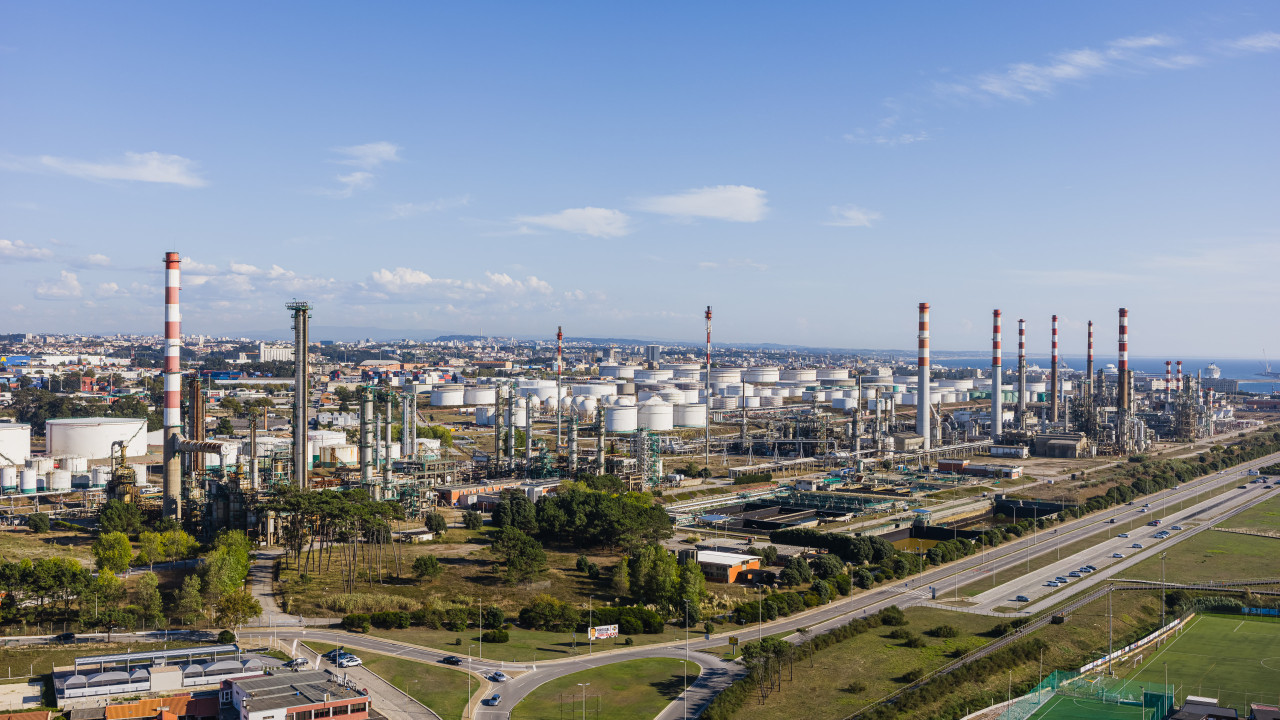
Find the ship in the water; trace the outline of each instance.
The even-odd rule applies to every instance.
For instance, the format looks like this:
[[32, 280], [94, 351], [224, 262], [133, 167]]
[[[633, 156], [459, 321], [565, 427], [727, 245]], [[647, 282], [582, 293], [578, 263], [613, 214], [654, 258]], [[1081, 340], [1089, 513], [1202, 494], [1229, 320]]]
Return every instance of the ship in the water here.
[[1256, 374], [1261, 377], [1280, 379], [1280, 372], [1272, 371], [1269, 361], [1267, 360], [1264, 351], [1263, 371]]
[[1217, 379], [1221, 377], [1221, 370], [1215, 363], [1210, 362], [1204, 371], [1205, 377], [1209, 379]]

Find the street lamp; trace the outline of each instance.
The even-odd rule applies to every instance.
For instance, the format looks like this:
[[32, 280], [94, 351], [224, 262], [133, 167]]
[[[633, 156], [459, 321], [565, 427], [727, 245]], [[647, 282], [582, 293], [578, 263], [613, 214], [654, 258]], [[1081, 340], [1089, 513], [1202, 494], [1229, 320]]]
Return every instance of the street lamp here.
[[583, 720], [585, 720], [585, 712], [586, 690], [590, 683], [577, 683], [578, 686], [583, 688], [582, 695], [582, 716]]
[[468, 683], [468, 688], [465, 706], [467, 714], [470, 717], [470, 709], [472, 693], [471, 692], [471, 673], [473, 673], [471, 659], [471, 649], [475, 647], [474, 645], [468, 645], [468, 671], [467, 675]]
[[686, 649], [686, 654], [685, 661], [682, 665], [684, 687], [683, 698], [683, 707], [684, 717], [687, 718], [687, 691], [688, 687], [687, 678], [687, 664], [689, 660], [689, 599], [684, 599], [685, 611]]

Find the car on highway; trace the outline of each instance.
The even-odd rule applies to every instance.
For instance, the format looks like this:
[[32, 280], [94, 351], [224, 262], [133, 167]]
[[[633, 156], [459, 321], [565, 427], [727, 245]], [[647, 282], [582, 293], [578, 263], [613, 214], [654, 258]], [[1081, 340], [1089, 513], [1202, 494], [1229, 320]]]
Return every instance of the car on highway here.
[[68, 632], [63, 632], [65, 633], [58, 634], [52, 637], [52, 642], [63, 643], [74, 643], [76, 637], [74, 633]]
[[1055, 588], [1060, 586], [1060, 583], [1055, 580], [1050, 580], [1045, 583], [1046, 586], [1051, 587], [1055, 587]]
[[1091, 573], [1095, 571], [1090, 566], [1082, 566], [1077, 572], [1084, 573]]
[[1024, 595], [1020, 595], [1015, 597], [1015, 602], [1025, 603], [1030, 602], [1030, 598]]
[[1061, 584], [1065, 584], [1069, 582], [1067, 578], [1062, 576], [1058, 576], [1054, 579]]
[[494, 672], [489, 679], [494, 682], [505, 682], [511, 678], [503, 672], [499, 670]]
[[362, 665], [362, 660], [354, 655], [350, 655], [342, 658], [336, 663], [339, 668], [348, 668], [360, 666]]
[[1112, 558], [1117, 559], [1121, 559], [1125, 557], [1122, 553], [1116, 552], [1117, 553], [1113, 553]]
[[442, 663], [455, 666], [459, 666], [463, 663], [463, 659], [457, 656], [450, 655], [441, 659]]
[[1144, 546], [1140, 543], [1136, 542], [1131, 545], [1131, 548], [1136, 549], [1142, 549], [1143, 547]]
[[1143, 507], [1138, 509], [1139, 514], [1140, 513], [1144, 513], [1148, 512], [1148, 508], [1147, 507]]
[[1092, 565], [1088, 565], [1084, 566], [1090, 571], [1093, 572], [1097, 571], [1097, 567]]
[[1125, 539], [1129, 538], [1129, 534], [1126, 532], [1122, 533], [1121, 533], [1116, 537]]
[[500, 704], [501, 698], [500, 694], [495, 693], [490, 697], [483, 700], [482, 699], [482, 703], [488, 706], [496, 706]]
[[1071, 578], [1078, 578], [1082, 577], [1081, 573], [1078, 571], [1073, 571], [1069, 573], [1068, 572], [1068, 577]]
[[1179, 525], [1174, 525], [1170, 527], [1170, 530], [1175, 531], [1181, 531], [1183, 528]]

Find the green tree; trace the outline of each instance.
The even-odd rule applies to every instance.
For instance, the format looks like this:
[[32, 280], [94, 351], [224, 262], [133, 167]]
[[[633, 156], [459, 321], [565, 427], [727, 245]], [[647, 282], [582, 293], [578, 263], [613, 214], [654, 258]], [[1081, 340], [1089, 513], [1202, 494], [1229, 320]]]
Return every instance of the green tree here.
[[221, 436], [230, 436], [234, 434], [235, 430], [230, 418], [224, 417], [219, 420], [219, 421], [213, 434]]
[[162, 555], [167, 560], [172, 561], [194, 557], [199, 547], [199, 543], [189, 534], [179, 528], [173, 528], [163, 531], [161, 539]]
[[123, 532], [109, 532], [98, 536], [92, 545], [91, 550], [98, 568], [109, 573], [117, 573], [127, 571], [132, 555], [132, 549], [128, 538]]
[[701, 602], [705, 595], [705, 578], [697, 562], [690, 558], [685, 561], [679, 568], [678, 583], [678, 599], [681, 603], [689, 602], [689, 622], [696, 622], [700, 620], [700, 608]]
[[192, 574], [185, 577], [181, 588], [177, 591], [174, 604], [176, 613], [184, 623], [189, 624], [204, 613], [205, 606], [201, 590], [201, 581], [199, 576]]
[[640, 547], [631, 560], [631, 583], [632, 593], [648, 604], [656, 605], [663, 611], [669, 614], [676, 604], [678, 599], [679, 568], [675, 555], [669, 552], [662, 545], [650, 544]]
[[135, 604], [141, 609], [143, 618], [154, 623], [159, 623], [163, 618], [163, 610], [161, 594], [158, 588], [158, 577], [152, 572], [145, 572], [139, 580], [136, 595]]
[[809, 564], [814, 576], [826, 580], [844, 572], [844, 562], [838, 557], [830, 553], [823, 553], [811, 560]]
[[242, 416], [244, 412], [244, 406], [239, 399], [232, 397], [225, 397], [219, 401], [220, 407], [236, 416]]
[[791, 558], [782, 572], [780, 576], [782, 583], [788, 586], [795, 586], [812, 580], [812, 572], [808, 564], [801, 556], [798, 555]]
[[51, 524], [49, 516], [44, 513], [33, 513], [27, 516], [27, 524], [29, 529], [34, 533], [43, 533], [48, 532], [51, 528]]
[[417, 557], [412, 564], [412, 569], [416, 577], [433, 579], [441, 574], [442, 568], [437, 558], [434, 555], [428, 554]]
[[533, 578], [546, 568], [546, 555], [541, 545], [533, 538], [515, 527], [504, 527], [498, 533], [493, 544], [492, 549], [503, 569], [504, 578], [510, 585]]
[[247, 590], [242, 589], [224, 594], [219, 600], [216, 606], [215, 623], [235, 629], [252, 619], [261, 616], [262, 610], [260, 603]]
[[630, 576], [628, 564], [628, 559], [625, 555], [614, 567], [611, 580], [611, 587], [614, 594], [620, 597], [627, 597], [630, 593]]
[[429, 512], [424, 517], [424, 526], [429, 530], [438, 534], [445, 532], [447, 529], [447, 522], [443, 515], [433, 512]]
[[479, 512], [469, 510], [464, 512], [463, 517], [463, 524], [466, 529], [471, 530], [480, 530], [483, 526], [483, 519]]
[[138, 535], [139, 548], [138, 557], [139, 564], [147, 564], [149, 569], [153, 569], [156, 559], [164, 559], [164, 539], [161, 533], [145, 531]]
[[113, 499], [106, 502], [99, 511], [99, 530], [106, 533], [119, 532], [129, 535], [134, 535], [142, 530], [142, 517], [140, 508], [134, 504]]

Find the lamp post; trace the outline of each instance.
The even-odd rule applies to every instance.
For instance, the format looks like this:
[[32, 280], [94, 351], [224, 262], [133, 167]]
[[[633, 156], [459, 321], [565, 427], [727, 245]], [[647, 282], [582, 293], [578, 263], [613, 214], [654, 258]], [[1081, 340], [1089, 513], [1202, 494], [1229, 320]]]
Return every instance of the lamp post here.
[[589, 656], [591, 655], [592, 649], [592, 644], [594, 632], [593, 631], [593, 596], [589, 594], [589, 621], [587, 631], [589, 646]]
[[689, 599], [684, 599], [685, 611], [685, 621], [686, 639], [685, 648], [686, 654], [685, 661], [682, 665], [684, 688], [682, 695], [683, 713], [684, 717], [687, 718], [687, 691], [688, 687], [687, 678], [687, 664], [689, 660]]
[[1161, 566], [1162, 603], [1161, 614], [1161, 628], [1163, 629], [1165, 625], [1165, 615], [1167, 604], [1167, 589], [1165, 573], [1165, 560], [1168, 552], [1163, 552], [1160, 554]]
[[471, 675], [472, 671], [471, 654], [471, 650], [475, 645], [468, 645], [468, 671], [467, 675], [468, 683], [468, 688], [465, 706], [466, 708], [467, 716], [470, 716], [470, 709], [472, 693], [471, 692]]
[[582, 716], [583, 720], [585, 720], [585, 711], [586, 689], [591, 683], [577, 683], [578, 686], [583, 688], [582, 693]]

